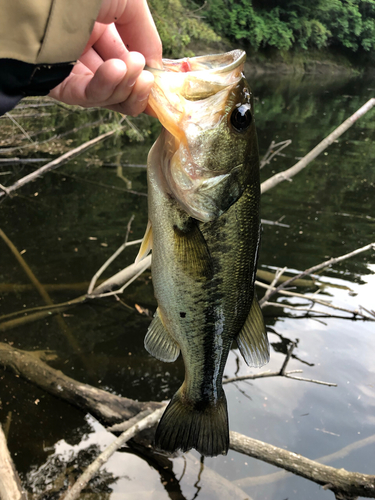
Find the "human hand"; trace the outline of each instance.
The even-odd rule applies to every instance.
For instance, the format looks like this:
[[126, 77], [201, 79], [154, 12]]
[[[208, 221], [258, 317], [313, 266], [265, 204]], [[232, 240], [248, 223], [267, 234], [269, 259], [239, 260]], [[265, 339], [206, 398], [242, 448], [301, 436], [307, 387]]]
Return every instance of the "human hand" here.
[[50, 92], [50, 96], [60, 101], [85, 107], [103, 107], [129, 115], [135, 116], [146, 110], [148, 96], [154, 80], [153, 76], [150, 72], [143, 70], [146, 63], [152, 67], [161, 67], [162, 45], [147, 4], [146, 0], [104, 0], [89, 40], [83, 53], [67, 78]]

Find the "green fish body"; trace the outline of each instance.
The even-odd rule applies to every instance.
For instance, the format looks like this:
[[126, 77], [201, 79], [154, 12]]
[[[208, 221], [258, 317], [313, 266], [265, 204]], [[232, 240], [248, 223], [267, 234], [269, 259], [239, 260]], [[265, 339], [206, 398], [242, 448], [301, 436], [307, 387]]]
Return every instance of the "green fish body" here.
[[[157, 428], [155, 439], [156, 447], [169, 452], [194, 448], [203, 455], [210, 456], [228, 453], [229, 433], [226, 398], [222, 386], [222, 377], [229, 352], [234, 339], [249, 366], [261, 366], [269, 360], [269, 348], [262, 315], [255, 296], [254, 283], [260, 232], [259, 203], [260, 199], [259, 162], [251, 95], [248, 85], [242, 74], [244, 54], [241, 50], [221, 55], [188, 59], [189, 70], [182, 74], [175, 70], [187, 61], [165, 61], [166, 72], [155, 72], [155, 89], [150, 103], [165, 128], [150, 151], [148, 161], [149, 227], [141, 254], [145, 252], [145, 247], [152, 247], [152, 277], [158, 309], [145, 338], [145, 347], [154, 357], [167, 362], [175, 361], [181, 351], [185, 366], [185, 380], [170, 402]], [[165, 84], [165, 78], [177, 76], [179, 84]]]

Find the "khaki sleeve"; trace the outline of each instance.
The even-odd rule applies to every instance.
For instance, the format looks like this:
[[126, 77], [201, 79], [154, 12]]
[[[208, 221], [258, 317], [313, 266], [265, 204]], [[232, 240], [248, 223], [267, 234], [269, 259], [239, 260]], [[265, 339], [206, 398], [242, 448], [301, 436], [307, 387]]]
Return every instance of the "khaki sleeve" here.
[[71, 62], [76, 61], [81, 54], [88, 40], [100, 8], [102, 0], [0, 0], [0, 58], [17, 60], [32, 64], [50, 64]]

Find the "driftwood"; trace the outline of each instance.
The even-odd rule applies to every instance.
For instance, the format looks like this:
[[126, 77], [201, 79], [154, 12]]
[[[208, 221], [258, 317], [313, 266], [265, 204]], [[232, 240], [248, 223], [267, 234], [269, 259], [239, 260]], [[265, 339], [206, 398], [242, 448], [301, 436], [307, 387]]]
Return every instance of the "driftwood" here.
[[261, 192], [262, 194], [285, 180], [291, 181], [291, 178], [301, 171], [303, 169], [348, 129], [361, 117], [371, 109], [375, 104], [375, 98], [372, 98], [339, 126], [304, 157], [292, 167], [282, 172], [276, 174], [261, 184]]
[[259, 301], [260, 305], [264, 302], [270, 297], [284, 289], [298, 279], [300, 279], [308, 275], [315, 273], [320, 270], [331, 266], [339, 262], [341, 262], [361, 253], [370, 250], [375, 250], [375, 242], [374, 242], [357, 249], [353, 251], [338, 257], [332, 258], [308, 269], [290, 278], [283, 282], [279, 285], [267, 296], [266, 300], [262, 299]]
[[58, 370], [52, 368], [40, 359], [40, 355], [34, 355], [24, 351], [16, 349], [4, 343], [0, 343], [0, 366], [6, 367], [51, 394], [62, 399], [86, 412], [89, 412], [102, 423], [106, 425], [112, 425], [123, 421], [133, 417], [147, 408], [156, 409], [160, 407], [160, 403], [153, 402], [147, 403], [142, 403], [126, 398], [114, 395], [102, 390], [86, 384], [78, 382], [68, 377]]
[[338, 469], [324, 465], [297, 454], [270, 445], [242, 435], [235, 432], [230, 432], [230, 447], [234, 450], [264, 461], [282, 468], [295, 474], [315, 482], [334, 492], [337, 498], [353, 499], [359, 496], [375, 498], [375, 476], [346, 471], [345, 469]]
[[7, 441], [1, 426], [0, 424], [0, 500], [27, 500], [26, 495], [22, 488], [20, 480], [14, 465], [7, 446]]
[[[151, 254], [136, 264], [132, 264], [103, 282], [98, 286], [92, 290], [96, 280], [104, 269], [113, 261], [116, 256], [128, 246], [140, 243], [140, 239], [129, 242], [126, 241], [115, 253], [101, 268], [96, 274], [89, 287], [92, 292], [63, 303], [47, 306], [42, 306], [29, 309], [23, 309], [14, 313], [7, 314], [0, 317], [0, 331], [6, 331], [21, 325], [41, 319], [54, 314], [63, 312], [70, 308], [88, 301], [89, 300], [121, 294], [138, 276], [151, 266]], [[262, 308], [270, 304], [267, 299], [277, 293], [306, 299], [320, 304], [330, 308], [346, 312], [350, 314], [355, 318], [360, 318], [374, 321], [375, 317], [374, 313], [370, 311], [366, 311], [369, 315], [365, 315], [360, 309], [352, 310], [339, 307], [313, 296], [298, 294], [283, 289], [292, 283], [304, 286], [309, 283], [307, 280], [300, 280], [305, 276], [361, 253], [375, 248], [375, 243], [370, 244], [339, 257], [330, 259], [318, 265], [308, 269], [299, 274], [282, 281], [282, 277], [279, 272], [274, 277], [274, 281], [283, 282], [276, 287], [256, 281], [256, 285], [269, 289], [269, 293], [259, 301]]]
[[[323, 464], [331, 462], [345, 457], [355, 450], [357, 450], [367, 446], [375, 444], [375, 433], [373, 435], [350, 444], [335, 452], [315, 459], [316, 462]], [[273, 473], [259, 476], [249, 477], [249, 476], [236, 481], [236, 484], [241, 487], [252, 487], [257, 485], [266, 484], [282, 480], [290, 476], [291, 473], [284, 471], [280, 471]]]
[[259, 168], [261, 169], [271, 162], [274, 157], [278, 155], [285, 156], [281, 154], [281, 151], [291, 144], [292, 142], [289, 138], [288, 140], [282, 141], [278, 143], [277, 143], [273, 140], [270, 145], [266, 153], [260, 162], [260, 164]]
[[91, 140], [75, 148], [55, 159], [33, 172], [18, 180], [10, 187], [1, 186], [0, 194], [0, 198], [5, 195], [11, 195], [15, 191], [49, 171], [53, 170], [58, 167], [64, 164], [69, 160], [80, 154], [84, 151], [117, 132], [123, 129], [123, 125], [122, 127], [118, 127]]
[[[50, 367], [37, 356], [14, 348], [6, 344], [0, 343], [0, 366], [13, 370], [17, 374], [50, 393], [91, 414], [104, 424], [111, 425], [133, 417], [146, 409], [160, 409], [162, 403], [152, 402], [142, 403], [110, 394], [104, 391], [76, 381], [66, 376], [61, 372]], [[375, 498], [375, 476], [351, 472], [326, 466], [301, 456], [237, 433], [230, 432], [230, 449], [237, 451], [262, 460], [311, 480], [333, 491], [338, 498], [344, 498], [348, 499], [360, 496]], [[142, 443], [151, 446], [150, 436], [145, 436]]]
[[115, 452], [136, 435], [143, 430], [156, 425], [160, 419], [165, 408], [165, 404], [163, 407], [156, 410], [149, 415], [145, 417], [126, 430], [114, 441], [98, 456], [78, 479], [66, 495], [63, 496], [64, 500], [76, 500], [82, 490], [95, 475], [99, 470], [109, 459]]

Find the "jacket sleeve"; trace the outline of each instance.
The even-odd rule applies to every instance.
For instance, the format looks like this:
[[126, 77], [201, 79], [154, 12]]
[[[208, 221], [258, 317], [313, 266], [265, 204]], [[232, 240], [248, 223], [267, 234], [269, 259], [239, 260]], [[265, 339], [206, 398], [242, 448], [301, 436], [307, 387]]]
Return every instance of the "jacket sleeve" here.
[[75, 62], [81, 54], [89, 38], [99, 11], [102, 0], [0, 0], [1, 13], [0, 20], [0, 115], [14, 107], [21, 98], [27, 95], [45, 95], [68, 76]]

